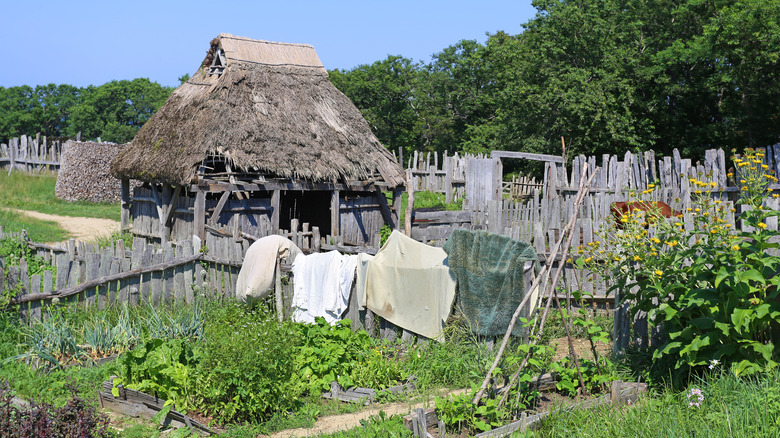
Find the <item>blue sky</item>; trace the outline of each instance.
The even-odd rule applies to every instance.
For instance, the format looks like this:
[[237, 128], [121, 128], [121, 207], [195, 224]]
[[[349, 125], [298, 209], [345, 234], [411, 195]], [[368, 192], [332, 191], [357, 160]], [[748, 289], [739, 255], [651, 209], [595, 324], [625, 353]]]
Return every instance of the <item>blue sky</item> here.
[[3, 6], [4, 18], [0, 24], [0, 35], [4, 36], [5, 65], [0, 71], [0, 86], [38, 85], [52, 83], [80, 86], [99, 85], [109, 81], [145, 77], [165, 85], [178, 85], [177, 77], [195, 71], [204, 57], [211, 39], [223, 32], [257, 39], [312, 44], [327, 69], [349, 69], [383, 59], [390, 55], [401, 55], [416, 61], [430, 61], [430, 56], [463, 39], [475, 39], [484, 43], [487, 34], [502, 30], [511, 34], [521, 33], [523, 24], [536, 15], [530, 0], [432, 1], [425, 0], [380, 2], [364, 1], [167, 1], [163, 0], [43, 1], [28, 0], [11, 2]]

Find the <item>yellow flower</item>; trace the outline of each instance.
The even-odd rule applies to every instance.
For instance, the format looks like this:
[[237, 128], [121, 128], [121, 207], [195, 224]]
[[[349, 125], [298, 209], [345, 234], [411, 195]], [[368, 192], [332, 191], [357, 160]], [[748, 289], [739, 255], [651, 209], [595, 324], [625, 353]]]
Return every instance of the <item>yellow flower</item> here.
[[760, 227], [760, 228], [764, 229], [768, 226], [766, 225], [768, 224], [761, 222], [759, 224], [758, 222], [758, 227]]
[[634, 256], [633, 260], [636, 261], [637, 261], [641, 260], [641, 257], [639, 256]]
[[584, 260], [587, 263], [592, 261], [592, 257], [589, 257]]
[[714, 188], [715, 187], [717, 186], [716, 182], [712, 181], [714, 182], [710, 182], [710, 186]]
[[648, 187], [650, 189], [654, 188], [655, 186], [655, 184], [649, 184]]
[[650, 239], [653, 243], [659, 244], [660, 243], [660, 239], [656, 238], [658, 237], [654, 237]]
[[659, 270], [656, 270], [654, 273], [658, 276], [660, 276], [658, 277], [662, 276], [663, 272]]
[[733, 244], [732, 249], [736, 251], [740, 249], [741, 248], [737, 245], [734, 245]]

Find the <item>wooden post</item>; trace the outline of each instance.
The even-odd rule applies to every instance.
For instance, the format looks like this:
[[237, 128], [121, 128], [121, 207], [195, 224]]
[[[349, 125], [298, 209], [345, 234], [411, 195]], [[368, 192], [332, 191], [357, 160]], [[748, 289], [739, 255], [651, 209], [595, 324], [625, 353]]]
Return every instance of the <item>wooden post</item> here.
[[387, 200], [384, 193], [379, 186], [375, 186], [375, 191], [377, 198], [378, 203], [380, 206], [381, 213], [386, 225], [388, 225], [393, 229], [397, 228], [396, 223], [393, 219], [392, 215], [393, 216], [387, 203]]
[[130, 192], [129, 179], [123, 178], [121, 181], [121, 230], [122, 232], [126, 231], [130, 229], [131, 212], [130, 211]]
[[194, 233], [200, 238], [201, 242], [205, 242], [206, 238], [205, 223], [205, 218], [206, 192], [198, 188], [196, 192], [196, 195], [194, 207]]
[[408, 195], [407, 203], [404, 222], [405, 226], [405, 234], [411, 237], [412, 225], [412, 218], [414, 199], [414, 189], [412, 181], [412, 171], [407, 169], [406, 176], [406, 187]]
[[396, 229], [400, 228], [400, 220], [402, 209], [402, 196], [403, 190], [399, 189], [400, 188], [395, 188], [393, 192], [393, 216], [395, 227]]
[[271, 221], [272, 233], [274, 234], [278, 233], [280, 225], [280, 190], [274, 190], [272, 194], [271, 201], [271, 210], [272, 208]]
[[277, 258], [274, 276], [275, 280], [275, 285], [274, 289], [276, 310], [277, 316], [279, 322], [283, 322], [284, 318], [284, 310], [282, 285], [281, 276], [281, 261]]
[[340, 194], [339, 190], [332, 190], [331, 207], [331, 236], [335, 237], [340, 235]]

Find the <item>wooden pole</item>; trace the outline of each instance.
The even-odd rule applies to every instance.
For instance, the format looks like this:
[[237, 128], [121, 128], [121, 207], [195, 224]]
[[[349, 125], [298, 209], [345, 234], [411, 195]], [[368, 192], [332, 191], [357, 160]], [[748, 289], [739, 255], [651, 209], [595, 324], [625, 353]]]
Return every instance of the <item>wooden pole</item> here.
[[[568, 236], [569, 245], [571, 240], [571, 231], [576, 224], [577, 212], [579, 211], [579, 207], [583, 200], [595, 173], [586, 181], [587, 168], [584, 168], [581, 178], [578, 193], [575, 202], [574, 209], [575, 213], [567, 224], [555, 246], [551, 251], [546, 263], [532, 285], [530, 290], [534, 290], [539, 284], [544, 276], [548, 273], [557, 254], [563, 243], [564, 238]], [[494, 361], [487, 373], [478, 392], [472, 402], [475, 406], [483, 396], [492, 377], [492, 373], [498, 365], [505, 350], [514, 327], [521, 312], [532, 294], [527, 294], [516, 309], [508, 326], [501, 345], [497, 353]], [[560, 265], [553, 282], [556, 282], [560, 274], [561, 268]], [[568, 248], [564, 248], [564, 256], [568, 250]]]
[[412, 170], [407, 168], [406, 175], [406, 185], [408, 196], [406, 209], [404, 222], [405, 224], [405, 234], [411, 238], [412, 226], [412, 219], [414, 200], [414, 190], [413, 183]]
[[205, 222], [206, 192], [199, 188], [196, 193], [194, 208], [194, 234], [200, 238], [201, 242], [205, 242], [206, 235]]
[[271, 198], [271, 206], [272, 210], [271, 219], [271, 223], [272, 233], [276, 234], [279, 232], [280, 224], [280, 190], [273, 190]]
[[340, 194], [339, 190], [332, 190], [331, 207], [330, 205], [331, 213], [331, 236], [335, 237], [340, 235]]
[[125, 178], [121, 178], [121, 231], [124, 232], [130, 229], [131, 212], [130, 209], [130, 190], [129, 179]]

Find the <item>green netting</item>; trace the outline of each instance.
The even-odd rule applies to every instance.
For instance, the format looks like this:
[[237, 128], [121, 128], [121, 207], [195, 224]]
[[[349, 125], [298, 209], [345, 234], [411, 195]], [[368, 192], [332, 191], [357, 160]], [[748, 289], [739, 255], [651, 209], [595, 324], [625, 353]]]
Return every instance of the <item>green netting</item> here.
[[[447, 253], [449, 267], [455, 274], [457, 281], [457, 305], [471, 324], [473, 332], [486, 336], [500, 336], [504, 335], [514, 312], [525, 296], [524, 266], [526, 261], [534, 261], [538, 270], [538, 259], [537, 254], [531, 245], [508, 237], [485, 232], [455, 229], [443, 248]], [[513, 329], [513, 335], [520, 336], [524, 334], [524, 329], [518, 322]]]

